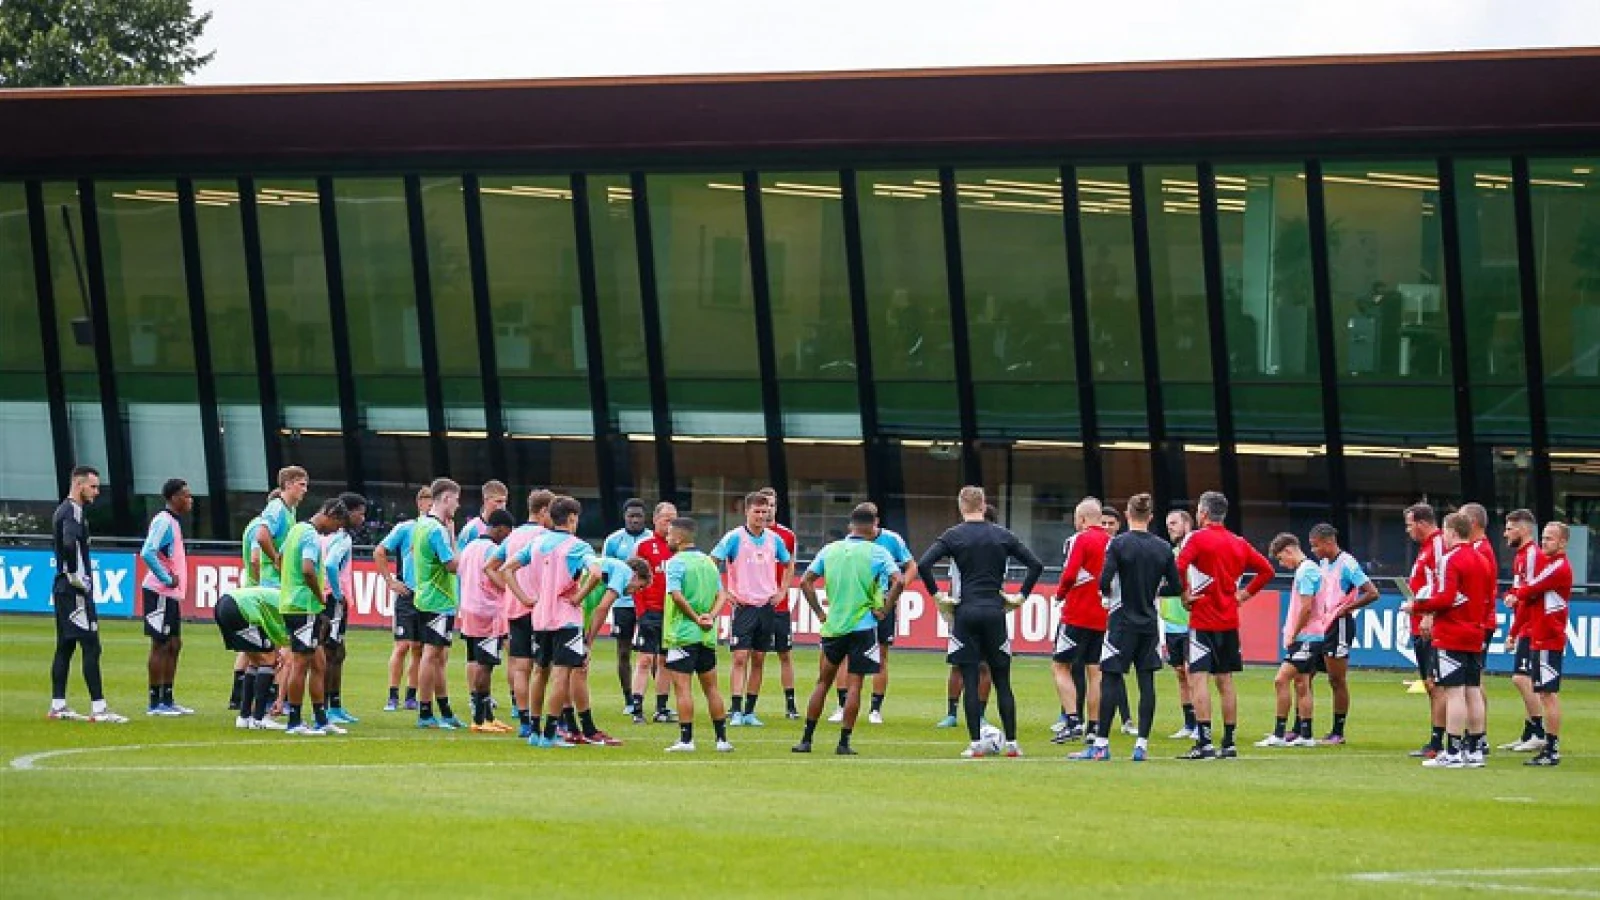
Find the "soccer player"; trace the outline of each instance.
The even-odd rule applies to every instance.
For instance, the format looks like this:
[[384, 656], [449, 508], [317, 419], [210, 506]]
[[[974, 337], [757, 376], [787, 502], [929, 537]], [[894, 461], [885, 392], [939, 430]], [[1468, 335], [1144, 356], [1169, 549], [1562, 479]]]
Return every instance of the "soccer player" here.
[[[1432, 597], [1440, 587], [1440, 568], [1446, 550], [1442, 531], [1437, 527], [1436, 514], [1432, 505], [1419, 503], [1405, 509], [1404, 518], [1407, 535], [1420, 547], [1406, 584], [1414, 597], [1421, 600]], [[1444, 696], [1433, 681], [1435, 668], [1432, 641], [1432, 616], [1414, 611], [1409, 615], [1414, 657], [1419, 674], [1429, 694], [1431, 731], [1429, 740], [1421, 748], [1410, 753], [1411, 757], [1432, 759], [1443, 752], [1446, 727]]]
[[422, 659], [419, 668], [419, 703], [417, 728], [455, 730], [466, 726], [455, 717], [448, 697], [447, 666], [459, 604], [458, 582], [455, 576], [458, 566], [452, 522], [459, 504], [460, 486], [449, 478], [438, 478], [429, 487], [433, 502], [428, 515], [419, 518], [411, 536], [409, 553], [417, 587], [413, 601], [419, 618], [419, 638], [422, 645]]
[[[632, 695], [633, 668], [632, 647], [637, 625], [635, 602], [631, 593], [618, 597], [612, 607], [612, 636], [615, 640], [617, 659], [617, 674], [624, 701], [623, 714], [630, 717], [641, 711], [634, 707]], [[646, 504], [639, 498], [629, 498], [622, 509], [623, 526], [607, 537], [602, 546], [602, 556], [625, 562], [634, 557], [637, 546], [648, 534], [648, 514]]]
[[[501, 568], [502, 580], [520, 603], [529, 608], [533, 647], [533, 672], [529, 696], [530, 710], [545, 709], [544, 728], [531, 734], [528, 745], [538, 748], [568, 748], [576, 745], [557, 735], [567, 703], [572, 670], [586, 665], [588, 658], [581, 601], [598, 580], [587, 564], [596, 555], [590, 546], [574, 534], [581, 514], [581, 504], [573, 498], [559, 495], [549, 506], [550, 531], [525, 546]], [[521, 569], [528, 568], [533, 590], [525, 590], [516, 575]]]
[[1130, 497], [1126, 513], [1128, 530], [1108, 543], [1098, 587], [1109, 615], [1098, 665], [1103, 695], [1098, 705], [1099, 717], [1094, 745], [1068, 759], [1102, 761], [1110, 760], [1109, 735], [1113, 714], [1119, 705], [1127, 705], [1126, 672], [1135, 670], [1140, 692], [1139, 716], [1132, 760], [1139, 763], [1148, 759], [1148, 741], [1156, 710], [1155, 674], [1162, 668], [1159, 648], [1162, 638], [1157, 626], [1159, 597], [1163, 585], [1174, 591], [1181, 584], [1169, 543], [1148, 531], [1154, 515], [1154, 500], [1147, 492]]
[[1526, 761], [1525, 765], [1545, 767], [1560, 765], [1559, 736], [1562, 715], [1559, 694], [1573, 574], [1566, 552], [1570, 536], [1569, 527], [1562, 523], [1546, 523], [1542, 536], [1540, 568], [1514, 593], [1518, 602], [1529, 604], [1527, 632], [1533, 657], [1533, 687], [1541, 702], [1544, 719], [1544, 745], [1536, 756]]
[[1350, 697], [1347, 680], [1350, 645], [1354, 637], [1353, 611], [1375, 602], [1379, 597], [1377, 589], [1356, 560], [1339, 546], [1337, 530], [1331, 525], [1321, 522], [1311, 529], [1309, 536], [1312, 553], [1318, 559], [1322, 572], [1319, 612], [1326, 611], [1330, 616], [1317, 663], [1319, 669], [1327, 672], [1333, 698], [1333, 722], [1331, 732], [1322, 739], [1322, 744], [1341, 745], [1346, 744], [1345, 729], [1350, 707]]
[[305, 469], [298, 466], [287, 466], [277, 473], [278, 490], [269, 495], [269, 501], [259, 516], [259, 523], [252, 532], [247, 532], [247, 543], [254, 543], [259, 552], [260, 584], [266, 587], [280, 587], [280, 576], [282, 569], [282, 549], [289, 531], [296, 521], [296, 512], [308, 489], [310, 479]]
[[284, 619], [278, 607], [280, 593], [278, 589], [255, 586], [242, 586], [222, 595], [217, 602], [214, 617], [226, 648], [246, 658], [246, 672], [235, 727], [239, 729], [283, 731], [287, 727], [268, 716], [275, 681], [275, 665], [278, 648], [287, 646], [290, 640]]
[[776, 533], [766, 527], [771, 514], [769, 498], [758, 492], [752, 492], [745, 497], [746, 525], [729, 531], [717, 544], [709, 555], [725, 572], [728, 591], [734, 610], [731, 626], [730, 646], [733, 650], [733, 670], [730, 681], [732, 707], [729, 725], [759, 727], [764, 725], [754, 712], [762, 682], [766, 648], [773, 643], [774, 606], [781, 594], [786, 595], [793, 569], [792, 556]]
[[[421, 659], [420, 620], [414, 604], [415, 574], [411, 565], [411, 537], [417, 521], [428, 515], [433, 501], [431, 487], [424, 487], [416, 494], [417, 518], [396, 524], [375, 549], [373, 559], [375, 568], [393, 596], [392, 617], [394, 644], [389, 661], [388, 699], [383, 711], [390, 712], [400, 709], [399, 686], [402, 672], [406, 677], [405, 711], [417, 709], [418, 671]], [[397, 561], [391, 570], [391, 560]]]
[[[319, 536], [329, 534], [346, 523], [347, 511], [337, 497], [326, 501], [310, 521], [293, 524], [282, 543], [279, 589], [279, 609], [288, 632], [290, 653], [283, 678], [289, 718], [287, 733], [305, 736], [345, 733], [343, 728], [328, 721], [325, 706], [324, 655], [319, 653], [318, 618], [323, 609], [321, 584], [324, 574], [321, 567], [322, 545]], [[309, 682], [314, 723], [311, 727], [303, 724], [302, 709]]]
[[[534, 653], [530, 608], [521, 603], [514, 592], [507, 589], [504, 564], [547, 533], [549, 529], [549, 508], [557, 497], [552, 491], [534, 488], [528, 495], [528, 521], [517, 528], [492, 551], [485, 567], [489, 578], [504, 591], [508, 635], [507, 650], [507, 670], [512, 692], [514, 713], [519, 722], [518, 736], [525, 740], [532, 736], [538, 723], [539, 712], [530, 709], [528, 694], [531, 682]], [[525, 594], [535, 589], [531, 571], [523, 570], [517, 575]]]
[[[882, 527], [879, 509], [874, 503], [861, 504], [876, 516], [872, 541], [887, 550], [901, 576], [898, 583], [891, 586], [885, 600], [885, 615], [877, 621], [878, 644], [881, 658], [873, 679], [872, 695], [868, 718], [869, 724], [883, 724], [881, 709], [887, 691], [889, 654], [895, 639], [898, 616], [898, 603], [904, 587], [916, 577], [916, 562], [903, 538], [896, 532]], [[835, 723], [843, 722], [850, 669], [850, 658], [846, 657], [838, 672], [836, 687], [839, 704], [829, 721]], [[959, 676], [956, 672], [956, 699], [959, 703]]]
[[[936, 728], [953, 728], [960, 724], [957, 714], [963, 695], [963, 682], [959, 666], [950, 665], [947, 680], [947, 712], [945, 717], [936, 723]], [[986, 664], [980, 663], [979, 695], [982, 709], [986, 710], [992, 691], [992, 681]], [[950, 596], [961, 597], [961, 583], [959, 567], [952, 561], [946, 570]], [[998, 510], [993, 504], [985, 503], [984, 521], [998, 525]], [[952, 638], [947, 644], [947, 655], [955, 652], [956, 647]], [[843, 713], [836, 713], [841, 721]], [[951, 617], [945, 616], [948, 625]], [[907, 585], [912, 581], [907, 579]], [[1064, 719], [1060, 724], [1064, 726]]]
[[193, 714], [193, 710], [178, 704], [173, 697], [173, 686], [178, 659], [182, 646], [182, 603], [188, 587], [186, 552], [180, 517], [189, 514], [193, 504], [192, 493], [184, 479], [172, 478], [164, 483], [162, 493], [167, 505], [152, 518], [139, 555], [148, 570], [141, 587], [145, 633], [152, 642], [147, 666], [149, 696], [147, 716], [173, 716]]
[[[851, 512], [848, 537], [825, 546], [813, 560], [801, 583], [802, 595], [822, 624], [820, 674], [808, 702], [803, 739], [791, 749], [797, 753], [811, 753], [814, 734], [829, 688], [845, 660], [850, 662], [846, 700], [836, 754], [856, 755], [849, 741], [859, 713], [860, 696], [865, 677], [874, 673], [882, 654], [877, 630], [904, 583], [900, 567], [889, 551], [877, 542], [878, 512], [875, 504], [862, 503]], [[818, 578], [826, 578], [828, 606], [824, 611], [814, 589]]]
[[665, 749], [670, 753], [694, 752], [694, 705], [691, 676], [698, 680], [706, 700], [716, 738], [717, 752], [732, 752], [735, 748], [727, 739], [727, 712], [718, 687], [716, 672], [716, 620], [728, 598], [722, 588], [718, 564], [694, 546], [698, 523], [689, 518], [674, 518], [667, 529], [667, 539], [672, 555], [665, 563], [664, 588], [669, 597], [663, 618], [661, 641], [665, 654], [663, 666], [672, 680], [676, 696], [680, 733], [679, 740]]
[[[1276, 706], [1273, 732], [1254, 745], [1263, 748], [1316, 746], [1312, 731], [1314, 715], [1314, 695], [1311, 682], [1316, 672], [1316, 662], [1322, 656], [1326, 630], [1321, 621], [1334, 610], [1320, 607], [1324, 571], [1316, 562], [1307, 558], [1296, 535], [1281, 532], [1270, 542], [1268, 555], [1284, 569], [1292, 573], [1291, 595], [1282, 634], [1284, 656], [1274, 680]], [[1285, 734], [1292, 703], [1297, 713], [1293, 731]]]
[[481, 491], [483, 501], [479, 514], [471, 519], [461, 528], [457, 538], [457, 551], [464, 548], [471, 542], [488, 530], [488, 518], [496, 511], [505, 509], [508, 505], [509, 491], [506, 485], [498, 480], [490, 480], [483, 485]]
[[515, 729], [496, 720], [490, 699], [492, 674], [501, 661], [505, 634], [507, 629], [504, 589], [487, 575], [486, 566], [494, 550], [504, 542], [516, 526], [515, 519], [503, 507], [487, 513], [486, 527], [459, 549], [456, 572], [459, 586], [459, 628], [467, 653], [466, 674], [469, 688], [472, 719], [471, 731], [475, 733], [507, 734]]
[[[97, 498], [100, 487], [98, 471], [93, 467], [79, 465], [72, 470], [69, 494], [55, 511], [52, 521], [53, 547], [56, 571], [52, 587], [52, 603], [55, 615], [56, 642], [51, 671], [52, 697], [49, 719], [124, 724], [129, 720], [109, 709], [103, 695], [100, 659], [102, 651], [94, 595], [93, 571], [89, 552], [90, 534], [83, 510]], [[82, 673], [91, 702], [91, 714], [86, 717], [70, 709], [65, 698], [72, 656], [82, 647]]]
[[1459, 511], [1445, 517], [1443, 530], [1446, 553], [1442, 561], [1442, 578], [1439, 589], [1432, 597], [1405, 602], [1403, 611], [1433, 613], [1432, 638], [1436, 685], [1445, 697], [1447, 738], [1446, 752], [1423, 762], [1423, 766], [1447, 768], [1481, 767], [1485, 764], [1481, 746], [1485, 712], [1480, 689], [1484, 614], [1481, 606], [1492, 603], [1496, 580], [1483, 557], [1470, 547], [1471, 520]]
[[[1183, 604], [1182, 590], [1175, 590], [1172, 594], [1160, 597], [1159, 601], [1167, 662], [1175, 673], [1184, 721], [1183, 726], [1169, 738], [1191, 740], [1195, 737], [1196, 717], [1187, 675], [1188, 635], [1190, 623], [1189, 613]], [[1173, 510], [1168, 513], [1165, 522], [1173, 556], [1177, 556], [1194, 527], [1193, 517], [1187, 510]]]
[[588, 681], [589, 665], [595, 640], [618, 598], [629, 595], [647, 585], [653, 576], [647, 563], [636, 557], [623, 561], [611, 557], [598, 556], [589, 558], [587, 564], [595, 579], [594, 585], [583, 599], [584, 644], [588, 652], [584, 665], [572, 669], [569, 675], [568, 703], [563, 709], [565, 740], [578, 745], [619, 746], [622, 742], [596, 727], [592, 716], [590, 687]]
[[[781, 686], [784, 692], [787, 718], [792, 720], [800, 718], [795, 699], [795, 678], [792, 654], [793, 642], [793, 625], [789, 586], [788, 582], [779, 582], [779, 599], [774, 606], [773, 629], [768, 652], [775, 652], [779, 660]], [[774, 487], [762, 487], [759, 492], [768, 498], [768, 528], [778, 535], [793, 560], [797, 552], [797, 537], [792, 529], [777, 522], [777, 493]], [[777, 563], [778, 573], [781, 578], [783, 563]], [[887, 660], [885, 655], [883, 672], [887, 671]]]
[[[1184, 544], [1176, 564], [1185, 582], [1185, 603], [1191, 613], [1188, 666], [1191, 691], [1196, 708], [1197, 734], [1193, 748], [1179, 759], [1236, 758], [1234, 738], [1237, 720], [1237, 697], [1232, 674], [1243, 670], [1238, 609], [1269, 582], [1273, 574], [1270, 562], [1241, 537], [1230, 532], [1224, 525], [1229, 500], [1218, 491], [1203, 492], [1197, 506], [1199, 528]], [[1224, 732], [1220, 750], [1213, 744], [1211, 695], [1207, 677], [1215, 681], [1222, 704]], [[1237, 584], [1246, 570], [1257, 574], [1243, 590]]]
[[[262, 550], [257, 541], [257, 532], [263, 522], [259, 515], [250, 520], [241, 536], [241, 565], [240, 587], [260, 585], [264, 568]], [[245, 653], [237, 653], [235, 661], [233, 683], [228, 709], [239, 710], [248, 661]], [[275, 488], [266, 495], [268, 504], [281, 495], [281, 490]], [[271, 568], [276, 579], [276, 562], [271, 562]]]
[[[1017, 608], [1031, 592], [1043, 571], [1043, 564], [1011, 531], [984, 520], [985, 496], [982, 487], [966, 486], [958, 494], [958, 505], [963, 521], [939, 536], [916, 563], [926, 589], [942, 609], [954, 606], [950, 652], [946, 662], [961, 667], [964, 690], [964, 710], [970, 744], [961, 756], [979, 759], [988, 753], [979, 737], [983, 709], [979, 693], [979, 663], [988, 664], [1002, 719], [1005, 742], [1001, 752], [1010, 758], [1023, 755], [1016, 739], [1016, 706], [1010, 680], [1011, 651], [1006, 618], [1007, 610]], [[933, 578], [933, 568], [947, 557], [954, 559], [962, 574], [961, 595], [953, 599], [939, 590]], [[1018, 596], [1002, 596], [1007, 564], [1011, 558], [1022, 562], [1028, 570]]]
[[1527, 631], [1528, 622], [1539, 613], [1533, 608], [1543, 598], [1534, 598], [1526, 602], [1517, 599], [1516, 589], [1522, 587], [1541, 569], [1540, 545], [1534, 536], [1538, 530], [1535, 516], [1525, 508], [1511, 512], [1506, 518], [1504, 538], [1513, 555], [1512, 590], [1505, 595], [1504, 605], [1512, 614], [1508, 640], [1514, 647], [1513, 682], [1524, 702], [1526, 717], [1522, 737], [1517, 741], [1500, 745], [1498, 749], [1519, 752], [1540, 751], [1545, 745], [1542, 701], [1534, 691], [1531, 641]]
[[667, 706], [669, 677], [664, 677], [659, 667], [663, 633], [666, 595], [665, 564], [674, 556], [668, 536], [670, 523], [678, 517], [676, 505], [661, 501], [653, 511], [653, 532], [636, 545], [635, 554], [650, 566], [653, 578], [648, 586], [635, 595], [637, 626], [634, 647], [637, 657], [632, 688], [633, 724], [644, 724], [643, 697], [652, 675], [656, 681], [656, 709], [652, 722], [671, 723], [676, 715]]
[[[1075, 533], [1066, 540], [1061, 580], [1055, 592], [1055, 599], [1062, 604], [1052, 659], [1053, 676], [1067, 725], [1052, 737], [1052, 743], [1060, 744], [1081, 737], [1092, 743], [1098, 723], [1101, 686], [1099, 662], [1107, 621], [1107, 610], [1102, 606], [1099, 585], [1110, 535], [1102, 523], [1106, 520], [1099, 500], [1089, 496], [1078, 504], [1074, 513]], [[1086, 731], [1078, 712], [1080, 699], [1086, 700], [1089, 723]], [[1075, 682], [1072, 669], [1081, 665], [1085, 671], [1085, 683], [1082, 689]], [[1081, 699], [1080, 690], [1088, 691]]]
[[324, 690], [329, 721], [337, 725], [356, 724], [359, 720], [342, 707], [342, 672], [347, 653], [345, 645], [350, 603], [353, 598], [353, 534], [364, 526], [367, 502], [361, 494], [344, 491], [338, 498], [347, 511], [344, 527], [326, 536], [322, 541], [323, 589], [326, 606], [322, 619], [322, 650], [324, 657]]
[[[1499, 571], [1499, 562], [1492, 543], [1487, 537], [1488, 515], [1486, 508], [1477, 503], [1466, 503], [1458, 510], [1468, 517], [1471, 533], [1470, 546], [1487, 564], [1497, 583]], [[1488, 652], [1498, 629], [1497, 604], [1491, 601], [1485, 615], [1483, 626], [1485, 634], [1479, 662], [1480, 675], [1487, 673]], [[1483, 707], [1485, 728], [1488, 720], [1488, 696], [1486, 688], [1480, 684], [1476, 689]], [[1486, 756], [1488, 749], [1486, 744], [1484, 750]]]

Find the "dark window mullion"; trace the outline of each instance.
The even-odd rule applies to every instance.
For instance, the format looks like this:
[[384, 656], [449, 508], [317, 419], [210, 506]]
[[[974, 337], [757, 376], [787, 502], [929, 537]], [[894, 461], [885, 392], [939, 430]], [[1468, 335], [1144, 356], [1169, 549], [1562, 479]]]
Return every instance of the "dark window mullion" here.
[[1075, 166], [1063, 166], [1060, 170], [1070, 306], [1083, 454], [1086, 488], [1088, 495], [1104, 497], [1104, 479], [1100, 448], [1090, 340], [1091, 328], [1089, 319], [1081, 222], [1080, 200]]
[[135, 534], [139, 524], [134, 521], [131, 500], [133, 494], [131, 457], [128, 431], [123, 420], [111, 339], [107, 293], [94, 183], [92, 179], [85, 178], [78, 181], [77, 186], [82, 224], [85, 264], [87, 274], [93, 339], [97, 364], [101, 410], [105, 434], [113, 513], [113, 527], [117, 533]]
[[1550, 442], [1539, 302], [1539, 286], [1534, 236], [1529, 164], [1526, 156], [1512, 158], [1513, 191], [1526, 377], [1527, 381], [1535, 513], [1539, 521], [1552, 521], [1555, 517], [1554, 490], [1550, 459]]
[[787, 469], [785, 435], [776, 360], [775, 331], [771, 303], [771, 290], [767, 262], [760, 177], [755, 170], [743, 172], [743, 186], [754, 308], [754, 316], [759, 363], [769, 476], [770, 483], [778, 493], [777, 514], [779, 521], [792, 522]]
[[1456, 425], [1461, 496], [1492, 498], [1494, 494], [1481, 469], [1475, 438], [1462, 265], [1459, 216], [1460, 208], [1454, 165], [1449, 157], [1440, 157], [1436, 163], [1440, 189], [1438, 206], [1444, 267], [1444, 291]]
[[[621, 526], [614, 459], [619, 442], [611, 421], [609, 395], [606, 382], [596, 265], [594, 254], [587, 179], [583, 174], [573, 174], [570, 178], [574, 219], [576, 257], [580, 286], [596, 464], [604, 517], [609, 531]], [[475, 190], [472, 202], [477, 203]]]
[[478, 175], [466, 173], [463, 177], [463, 200], [468, 256], [478, 348], [488, 455], [491, 473], [507, 474], [506, 431], [495, 344], [491, 292], [487, 270], [487, 258]]
[[1339, 396], [1338, 364], [1335, 349], [1329, 257], [1327, 243], [1328, 227], [1321, 162], [1309, 159], [1306, 163], [1305, 181], [1315, 320], [1330, 497], [1333, 524], [1342, 534], [1349, 534], [1347, 484]]
[[674, 464], [673, 431], [666, 377], [660, 303], [656, 276], [646, 177], [642, 172], [633, 172], [630, 177], [643, 324], [659, 484], [662, 498], [676, 502], [685, 499], [679, 495]]
[[230, 537], [227, 495], [227, 468], [211, 348], [209, 323], [206, 306], [195, 204], [195, 193], [192, 180], [185, 178], [178, 181], [179, 219], [195, 366], [195, 374], [209, 494], [210, 522], [214, 538], [223, 539]]
[[839, 173], [841, 192], [847, 275], [850, 297], [861, 426], [868, 493], [871, 499], [885, 505], [889, 499], [889, 486], [882, 455], [885, 451], [881, 444], [876, 387], [874, 380], [869, 325], [869, 316], [861, 233], [859, 196], [855, 170], [845, 169]]
[[1142, 165], [1131, 164], [1126, 168], [1129, 182], [1134, 259], [1141, 348], [1144, 370], [1147, 419], [1154, 498], [1158, 509], [1171, 508], [1173, 478], [1170, 469], [1178, 457], [1169, 443], [1165, 419], [1164, 401], [1159, 362], [1159, 348], [1156, 336], [1157, 323], [1150, 255], [1150, 242], [1145, 180]]
[[983, 485], [983, 478], [977, 436], [976, 400], [971, 359], [971, 346], [960, 239], [959, 206], [954, 168], [944, 167], [939, 170], [944, 245], [959, 424], [962, 446], [963, 477], [968, 485]]
[[237, 188], [241, 201], [240, 208], [247, 287], [257, 372], [260, 408], [269, 482], [275, 479], [277, 471], [283, 467], [282, 439], [283, 421], [275, 377], [263, 263], [259, 217], [253, 178], [239, 178]]
[[1220, 241], [1219, 216], [1214, 167], [1209, 163], [1201, 163], [1197, 170], [1204, 279], [1211, 347], [1211, 369], [1223, 493], [1230, 498], [1228, 526], [1236, 531], [1242, 531], [1243, 525], [1241, 489], [1232, 398], [1231, 370]]
[[49, 253], [47, 223], [41, 183], [29, 180], [24, 187], [29, 218], [32, 257], [41, 334], [41, 346], [44, 364], [44, 378], [49, 411], [58, 495], [65, 497], [70, 486], [70, 470], [75, 464], [61, 356], [61, 348]]
[[447, 472], [450, 468], [445, 433], [446, 425], [439, 358], [437, 324], [433, 300], [424, 208], [419, 175], [405, 175], [404, 182], [419, 339], [430, 450], [434, 472]]
[[351, 491], [366, 493], [362, 447], [365, 424], [361, 421], [355, 388], [348, 316], [343, 278], [334, 183], [330, 176], [322, 176], [317, 179], [322, 237], [330, 316], [330, 329], [336, 374], [347, 482]]

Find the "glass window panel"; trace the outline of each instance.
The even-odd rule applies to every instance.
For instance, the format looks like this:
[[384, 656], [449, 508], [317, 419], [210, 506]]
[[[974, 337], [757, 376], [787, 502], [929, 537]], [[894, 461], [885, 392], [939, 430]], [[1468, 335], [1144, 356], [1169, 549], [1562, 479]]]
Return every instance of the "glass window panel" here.
[[1322, 446], [1241, 442], [1237, 444], [1240, 475], [1240, 497], [1228, 499], [1238, 506], [1243, 526], [1242, 534], [1259, 548], [1265, 548], [1276, 534], [1286, 531], [1304, 537], [1312, 526], [1330, 520], [1331, 502], [1325, 452]]
[[0, 514], [30, 517], [12, 530], [30, 533], [45, 533], [56, 492], [55, 458], [44, 376], [45, 369], [33, 266], [32, 243], [24, 186], [20, 183], [0, 182]]
[[[257, 181], [259, 232], [274, 370], [283, 411], [282, 457], [285, 464], [307, 468], [315, 495], [344, 490], [347, 483], [327, 288], [327, 277], [317, 187], [313, 180], [275, 177]], [[402, 502], [414, 503], [414, 493]]]
[[857, 439], [861, 438], [853, 323], [846, 266], [841, 191], [837, 175], [831, 172], [767, 173], [761, 178], [763, 223], [781, 405], [786, 436], [825, 439]]
[[1463, 305], [1475, 438], [1481, 442], [1496, 441], [1526, 443], [1530, 436], [1514, 206], [1508, 160], [1462, 160], [1455, 163]]
[[1549, 426], [1552, 446], [1592, 448], [1600, 444], [1600, 415], [1595, 415], [1597, 390], [1600, 386], [1600, 175], [1600, 157], [1530, 161], [1530, 192]]
[[829, 541], [842, 538], [850, 510], [867, 496], [863, 449], [856, 443], [821, 443], [791, 440], [786, 442], [786, 461], [790, 477], [789, 494], [792, 520], [790, 524], [796, 534], [799, 555], [809, 559]]
[[[1133, 253], [1129, 190], [1126, 169], [1118, 167], [1078, 169], [1082, 237], [1084, 246], [1091, 353], [1101, 439], [1114, 441], [1121, 438], [1148, 441], [1143, 363]], [[1107, 478], [1108, 491], [1114, 484]]]
[[651, 433], [650, 407], [632, 194], [628, 177], [620, 175], [592, 176], [588, 179], [591, 236], [594, 252], [604, 360], [612, 418], [619, 429], [626, 433]]
[[[448, 471], [463, 484], [479, 484], [493, 476], [489, 471], [477, 324], [466, 235], [465, 210], [462, 181], [457, 176], [420, 179], [430, 284], [436, 331], [441, 392], [444, 406]], [[516, 477], [514, 473], [499, 473], [499, 478]], [[507, 388], [502, 378], [502, 392]]]
[[1568, 524], [1570, 529], [1568, 554], [1574, 565], [1575, 582], [1592, 584], [1600, 581], [1600, 443], [1583, 449], [1563, 448], [1552, 452], [1552, 475], [1557, 519]]
[[959, 435], [947, 277], [938, 174], [931, 170], [861, 172], [857, 175], [862, 248], [880, 426], [887, 434]]
[[679, 514], [695, 518], [700, 524], [701, 547], [706, 550], [726, 532], [745, 523], [744, 499], [747, 494], [767, 485], [766, 445], [761, 441], [715, 441], [675, 440], [673, 448], [678, 494], [685, 501], [679, 504]]
[[[899, 458], [904, 487], [904, 495], [894, 496], [885, 512], [886, 525], [900, 532], [912, 548], [925, 548], [945, 530], [959, 520], [956, 496], [962, 484], [962, 467], [957, 443], [945, 441], [906, 440], [899, 442]], [[895, 521], [894, 511], [904, 508], [904, 521]]]
[[958, 174], [959, 222], [979, 435], [1006, 437], [1077, 437], [1081, 434], [1059, 171], [1046, 169], [959, 170]]
[[199, 262], [205, 297], [210, 346], [227, 481], [224, 495], [230, 523], [229, 537], [239, 533], [262, 506], [262, 495], [273, 483], [267, 469], [265, 436], [262, 429], [259, 387], [244, 252], [243, 230], [237, 181], [208, 180], [195, 182]]
[[186, 478], [196, 498], [196, 514], [190, 527], [198, 537], [220, 537], [210, 533], [209, 497], [189, 309], [175, 185], [171, 182], [100, 182], [95, 186], [111, 341], [111, 358], [118, 371], [117, 388], [130, 443], [135, 517], [146, 519], [165, 505], [160, 492], [167, 478]]
[[1063, 548], [1066, 537], [1071, 533], [1073, 512], [1077, 503], [1086, 495], [1082, 446], [1067, 443], [1023, 441], [1007, 447], [987, 448], [983, 451], [983, 470], [989, 482], [1000, 485], [990, 500], [999, 510], [1001, 524], [1009, 528], [1049, 566], [1060, 566], [1064, 561]]

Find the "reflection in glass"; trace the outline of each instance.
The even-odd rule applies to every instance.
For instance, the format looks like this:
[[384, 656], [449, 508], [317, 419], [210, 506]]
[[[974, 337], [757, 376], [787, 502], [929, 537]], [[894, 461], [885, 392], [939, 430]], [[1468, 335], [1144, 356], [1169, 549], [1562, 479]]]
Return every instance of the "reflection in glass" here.
[[56, 492], [55, 458], [44, 376], [45, 369], [33, 267], [32, 244], [24, 187], [21, 183], [0, 182], [0, 515], [31, 515], [31, 521], [19, 531], [44, 534]]

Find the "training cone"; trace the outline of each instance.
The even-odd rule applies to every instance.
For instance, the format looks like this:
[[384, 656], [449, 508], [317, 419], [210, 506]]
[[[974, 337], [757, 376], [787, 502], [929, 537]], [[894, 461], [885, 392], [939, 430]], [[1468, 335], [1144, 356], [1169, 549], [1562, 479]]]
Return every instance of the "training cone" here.
[[1427, 694], [1426, 683], [1421, 680], [1406, 681], [1408, 694]]

